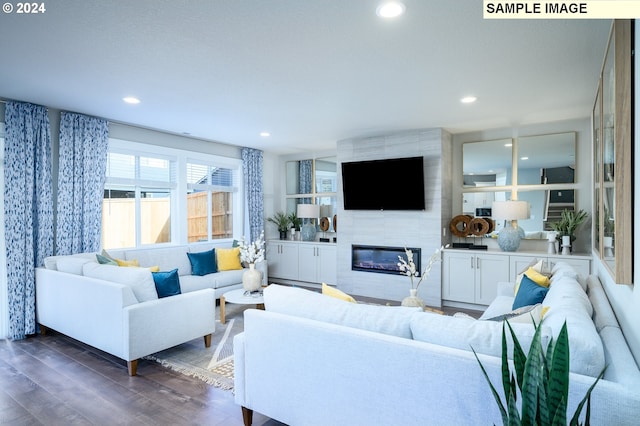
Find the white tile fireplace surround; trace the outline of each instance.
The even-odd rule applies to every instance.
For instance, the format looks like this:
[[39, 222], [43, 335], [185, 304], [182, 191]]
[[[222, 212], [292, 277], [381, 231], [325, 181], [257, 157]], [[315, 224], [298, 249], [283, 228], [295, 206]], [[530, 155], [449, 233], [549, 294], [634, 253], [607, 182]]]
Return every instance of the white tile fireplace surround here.
[[[443, 236], [443, 229], [447, 229], [452, 209], [451, 200], [452, 158], [451, 135], [442, 129], [422, 129], [372, 137], [342, 140], [337, 143], [338, 169], [343, 162], [422, 156], [424, 160], [425, 194], [426, 207], [424, 211], [374, 211], [344, 210], [341, 175], [339, 175], [337, 192], [338, 200], [338, 218], [340, 230], [337, 246], [337, 287], [350, 294], [400, 301], [409, 294], [410, 282], [409, 277], [397, 274], [375, 273], [352, 269], [352, 245], [420, 248], [423, 268], [431, 255], [449, 236]], [[441, 306], [441, 268], [438, 263], [420, 286], [418, 294], [429, 306]], [[409, 181], [406, 187], [397, 188], [397, 197], [413, 196], [411, 185]], [[376, 177], [372, 177], [371, 184], [376, 185]]]

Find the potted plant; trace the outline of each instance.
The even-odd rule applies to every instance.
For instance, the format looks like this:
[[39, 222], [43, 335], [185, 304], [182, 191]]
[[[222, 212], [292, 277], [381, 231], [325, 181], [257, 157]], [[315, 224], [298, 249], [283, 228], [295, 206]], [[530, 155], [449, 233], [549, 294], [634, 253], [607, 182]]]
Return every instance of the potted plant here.
[[[485, 369], [474, 350], [477, 360], [499, 408], [504, 425], [533, 425], [546, 426], [567, 424], [567, 404], [569, 392], [569, 348], [567, 327], [565, 321], [556, 342], [552, 340], [545, 351], [541, 343], [541, 320], [535, 327], [535, 331], [528, 354], [524, 353], [513, 330], [507, 320], [503, 325], [502, 340], [502, 382], [506, 403], [506, 408], [497, 390], [491, 382]], [[586, 402], [585, 425], [589, 425], [591, 392], [604, 374], [604, 368], [577, 407], [569, 422], [571, 426], [581, 425], [579, 418]], [[508, 361], [506, 331], [507, 325], [513, 340], [513, 365]], [[519, 413], [517, 400], [519, 396], [521, 400]]]
[[289, 214], [288, 218], [291, 224], [292, 239], [294, 238], [295, 232], [299, 232], [301, 228], [302, 224], [302, 219], [297, 217], [297, 213], [294, 211]]
[[576, 238], [575, 233], [576, 229], [588, 219], [588, 214], [583, 210], [575, 211], [567, 209], [564, 209], [561, 214], [561, 221], [550, 223], [552, 229], [557, 232], [557, 239], [562, 245], [562, 236], [569, 236], [571, 245]]
[[280, 234], [280, 239], [282, 240], [286, 239], [286, 233], [289, 228], [290, 224], [290, 220], [286, 213], [279, 211], [272, 216], [267, 219], [270, 222], [274, 223], [277, 227]]

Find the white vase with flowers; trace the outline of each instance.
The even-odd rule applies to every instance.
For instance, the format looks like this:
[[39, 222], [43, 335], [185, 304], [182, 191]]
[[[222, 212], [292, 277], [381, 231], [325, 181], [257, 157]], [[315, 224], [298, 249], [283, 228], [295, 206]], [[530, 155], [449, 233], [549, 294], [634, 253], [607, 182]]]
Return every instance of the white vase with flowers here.
[[264, 260], [264, 232], [262, 232], [257, 240], [251, 243], [247, 244], [242, 236], [239, 242], [240, 254], [241, 261], [248, 265], [250, 268], [243, 273], [242, 281], [244, 290], [250, 293], [260, 291], [262, 284], [262, 274], [259, 270], [255, 269], [255, 264]]
[[[399, 261], [397, 264], [401, 273], [409, 277], [411, 282], [411, 287], [409, 290], [409, 296], [403, 299], [401, 303], [402, 306], [420, 307], [425, 308], [424, 300], [417, 296], [417, 291], [419, 286], [426, 277], [428, 277], [433, 266], [437, 261], [441, 260], [441, 252], [446, 246], [442, 246], [435, 251], [431, 256], [424, 271], [420, 275], [420, 271], [417, 268], [413, 259], [413, 252], [409, 249], [405, 248], [406, 260], [403, 256], [398, 256]], [[415, 282], [414, 278], [420, 278]]]

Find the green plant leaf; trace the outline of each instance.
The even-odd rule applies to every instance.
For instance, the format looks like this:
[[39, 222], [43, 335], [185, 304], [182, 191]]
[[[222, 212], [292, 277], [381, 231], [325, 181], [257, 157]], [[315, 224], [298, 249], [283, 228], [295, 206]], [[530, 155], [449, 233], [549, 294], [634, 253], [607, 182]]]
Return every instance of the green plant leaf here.
[[[523, 350], [509, 322], [505, 321], [509, 329], [513, 342], [513, 354], [514, 366], [519, 389], [522, 390], [524, 372], [526, 360], [526, 355]], [[503, 355], [507, 352], [506, 343], [503, 347]], [[505, 331], [503, 325], [503, 340], [505, 340]]]
[[505, 426], [509, 424], [509, 419], [506, 411], [503, 405], [499, 395], [495, 388], [491, 382], [486, 371], [484, 367], [480, 361], [476, 352], [472, 346], [472, 350], [480, 366], [482, 372], [490, 387], [493, 396], [497, 404], [502, 417], [503, 423]]
[[508, 357], [507, 342], [506, 338], [505, 325], [503, 321], [501, 344], [502, 344], [502, 352], [501, 354], [502, 362], [501, 366], [502, 370], [502, 375], [503, 389], [505, 397], [508, 400], [510, 393], [516, 390], [512, 388], [511, 373], [509, 368]]
[[[540, 341], [541, 323], [535, 329], [528, 355], [525, 363], [521, 393], [522, 393], [522, 423], [526, 425], [533, 424], [537, 416], [538, 387], [543, 385], [542, 380], [543, 376], [542, 372], [545, 367], [543, 364], [542, 347]], [[514, 344], [517, 339], [514, 334]]]
[[560, 405], [564, 399], [565, 406], [563, 411], [565, 418], [556, 420], [566, 424], [566, 402], [565, 398], [568, 394], [569, 378], [569, 346], [566, 320], [563, 325], [556, 341], [551, 355], [550, 362], [548, 386], [548, 392], [549, 398], [548, 402], [549, 412], [558, 415]]
[[587, 392], [585, 396], [582, 400], [578, 405], [570, 421], [570, 425], [575, 426], [579, 425], [579, 416], [586, 401], [587, 403], [587, 407], [586, 420], [585, 426], [589, 425], [590, 411], [590, 397], [593, 390], [599, 380], [603, 377], [606, 370], [606, 366], [605, 366], [595, 381], [590, 387]]
[[566, 426], [566, 415], [567, 405], [566, 400], [564, 395], [560, 401], [555, 412], [554, 413], [552, 421], [546, 424], [553, 426]]

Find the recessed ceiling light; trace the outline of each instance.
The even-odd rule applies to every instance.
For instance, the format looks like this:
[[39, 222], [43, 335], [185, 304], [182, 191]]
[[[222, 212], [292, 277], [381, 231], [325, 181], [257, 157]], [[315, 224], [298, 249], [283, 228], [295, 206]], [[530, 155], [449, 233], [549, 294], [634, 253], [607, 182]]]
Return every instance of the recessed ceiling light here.
[[507, 147], [512, 147], [512, 143], [505, 143], [504, 146]]
[[137, 98], [132, 96], [127, 96], [122, 99], [125, 103], [132, 104], [139, 104], [140, 102], [141, 101]]
[[477, 97], [473, 96], [466, 96], [468, 97], [463, 97], [460, 101], [463, 103], [472, 103], [476, 101], [477, 99]]
[[406, 8], [402, 2], [398, 1], [388, 1], [379, 5], [376, 10], [377, 15], [383, 18], [393, 18], [397, 17], [401, 15], [405, 12]]
[[524, 156], [519, 159], [523, 160], [527, 160], [530, 158], [526, 156]]
[[269, 137], [271, 134], [268, 132], [266, 131], [264, 131], [260, 133], [260, 136], [263, 137]]

